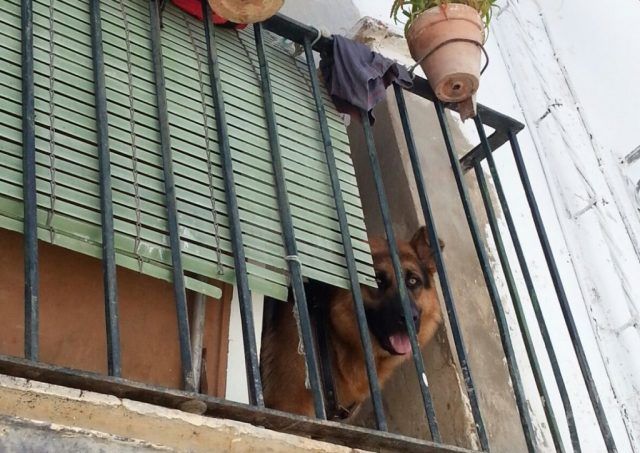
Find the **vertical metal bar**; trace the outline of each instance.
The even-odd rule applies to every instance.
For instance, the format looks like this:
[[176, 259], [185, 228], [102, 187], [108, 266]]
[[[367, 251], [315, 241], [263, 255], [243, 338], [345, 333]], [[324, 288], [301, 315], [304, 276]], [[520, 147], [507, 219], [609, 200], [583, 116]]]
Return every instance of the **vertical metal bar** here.
[[608, 452], [616, 452], [617, 448], [592, 376], [588, 362], [571, 310], [548, 238], [529, 178], [517, 138], [515, 133], [510, 130], [508, 134], [513, 154], [532, 215], [537, 233], [539, 238], [564, 318], [589, 396]]
[[161, 149], [162, 155], [165, 196], [172, 264], [173, 282], [178, 324], [179, 344], [180, 348], [183, 384], [186, 390], [195, 391], [193, 368], [185, 285], [181, 257], [181, 251], [177, 207], [171, 150], [165, 81], [163, 68], [158, 0], [149, 0], [149, 5], [152, 52], [152, 57], [154, 72]]
[[376, 151], [368, 113], [361, 109], [360, 117], [363, 128], [369, 159], [378, 198], [379, 205], [394, 272], [396, 279], [407, 331], [411, 343], [412, 355], [417, 374], [424, 406], [432, 437], [435, 442], [441, 442], [431, 396], [429, 390], [422, 354], [418, 341], [407, 288], [399, 256], [399, 252], [394, 233], [380, 167]]
[[202, 367], [203, 341], [206, 317], [206, 296], [201, 293], [196, 293], [194, 298], [193, 305], [191, 335], [191, 345], [193, 356], [193, 368], [195, 391], [199, 392], [200, 388]]
[[467, 393], [482, 450], [489, 451], [488, 437], [480, 411], [478, 399], [469, 365], [463, 336], [459, 322], [447, 273], [438, 238], [437, 228], [433, 216], [412, 131], [402, 88], [398, 84], [393, 84], [408, 151], [421, 204], [422, 209], [429, 234], [429, 239], [435, 258], [437, 271], [441, 285], [444, 301], [451, 327], [451, 330]]
[[310, 77], [311, 85], [316, 107], [326, 158], [342, 239], [343, 246], [359, 331], [361, 341], [363, 348], [371, 398], [378, 429], [386, 432], [387, 426], [382, 401], [381, 394], [366, 317], [351, 238], [336, 163], [319, 83], [316, 71], [313, 53], [309, 40], [305, 39], [303, 44]]
[[329, 314], [330, 307], [327, 306], [326, 300], [319, 300], [317, 296], [315, 300], [315, 306], [312, 302], [311, 310], [313, 310], [312, 316], [315, 316], [315, 337], [318, 350], [322, 388], [323, 392], [325, 409], [327, 414], [327, 418], [330, 419], [341, 415], [341, 406], [338, 401], [334, 377], [331, 348], [329, 334], [330, 323]]
[[113, 214], [110, 164], [106, 91], [100, 10], [99, 0], [90, 0], [91, 36], [97, 132], [97, 139], [99, 162], [102, 247], [104, 296], [107, 344], [107, 359], [109, 375], [117, 377], [121, 376], [121, 358], [116, 273]]
[[482, 270], [485, 282], [492, 304], [513, 387], [516, 401], [527, 445], [529, 451], [535, 451], [534, 441], [535, 437], [533, 426], [527, 407], [526, 399], [509, 334], [508, 324], [496, 286], [489, 261], [481, 239], [480, 231], [473, 211], [461, 168], [454, 147], [448, 123], [445, 116], [444, 108], [441, 102], [437, 100], [434, 103], [452, 168], [474, 244]]
[[523, 336], [526, 351], [532, 370], [556, 450], [565, 452], [555, 416], [545, 384], [525, 317], [522, 305], [501, 236], [495, 211], [492, 204], [489, 190], [480, 161], [475, 160], [474, 167], [488, 219], [503, 271], [506, 279], [507, 285], [514, 307], [520, 330]]
[[295, 304], [297, 310], [310, 385], [313, 398], [316, 417], [325, 419], [326, 415], [318, 364], [308, 306], [304, 288], [302, 272], [302, 264], [299, 259], [295, 234], [288, 196], [275, 115], [268, 63], [265, 55], [262, 31], [262, 24], [254, 24], [254, 32], [260, 70], [260, 77], [265, 113], [269, 135], [269, 142], [271, 151], [278, 207], [282, 229], [286, 259], [291, 280]]
[[38, 263], [37, 212], [36, 183], [35, 115], [34, 82], [33, 27], [33, 0], [21, 0], [21, 10], [22, 78], [22, 113], [23, 165], [24, 241], [25, 299], [25, 357], [30, 360], [38, 360], [39, 350], [39, 286]]
[[[490, 145], [487, 139], [483, 124], [479, 115], [475, 119], [476, 125], [499, 200], [505, 218], [515, 251], [528, 291], [533, 309], [550, 362], [566, 415], [572, 445], [574, 452], [580, 452], [581, 449], [570, 400], [568, 394], [546, 323], [539, 302], [535, 288], [517, 232], [511, 212], [500, 178]], [[536, 361], [535, 365], [534, 376], [539, 389], [542, 387], [545, 392], [542, 396], [542, 403], [549, 421], [555, 445], [557, 450], [562, 450], [562, 441], [549, 398], [544, 388], [544, 379]], [[522, 310], [518, 308], [519, 323]], [[530, 347], [533, 351], [531, 339], [527, 339], [527, 343], [531, 343]]]
[[215, 44], [215, 33], [211, 21], [211, 12], [207, 0], [202, 0], [202, 8], [204, 20], [205, 38], [207, 49], [209, 74], [214, 106], [219, 148], [222, 160], [222, 166], [225, 189], [225, 196], [230, 226], [230, 230], [237, 287], [239, 297], [248, 388], [250, 404], [263, 407], [264, 403], [259, 365], [252, 307], [252, 300], [248, 282], [246, 261], [242, 237], [242, 231], [236, 194], [232, 161], [228, 135], [224, 103], [217, 52]]

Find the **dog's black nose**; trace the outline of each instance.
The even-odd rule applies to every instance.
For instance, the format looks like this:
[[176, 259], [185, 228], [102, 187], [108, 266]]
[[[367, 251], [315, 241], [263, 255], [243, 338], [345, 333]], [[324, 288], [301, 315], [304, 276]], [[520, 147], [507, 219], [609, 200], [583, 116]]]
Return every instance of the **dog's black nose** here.
[[[413, 303], [411, 303], [411, 307], [412, 319], [417, 330], [420, 326], [420, 320], [421, 312], [417, 306]], [[404, 310], [401, 315], [400, 323], [404, 325], [405, 319]]]

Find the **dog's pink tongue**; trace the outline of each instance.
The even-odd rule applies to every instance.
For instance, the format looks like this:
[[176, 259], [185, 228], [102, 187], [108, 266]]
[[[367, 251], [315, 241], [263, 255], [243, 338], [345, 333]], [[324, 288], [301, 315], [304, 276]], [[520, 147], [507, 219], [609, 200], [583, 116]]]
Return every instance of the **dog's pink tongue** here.
[[409, 338], [407, 334], [403, 333], [398, 333], [390, 336], [389, 338], [391, 345], [395, 351], [399, 354], [405, 354], [411, 351], [411, 346]]

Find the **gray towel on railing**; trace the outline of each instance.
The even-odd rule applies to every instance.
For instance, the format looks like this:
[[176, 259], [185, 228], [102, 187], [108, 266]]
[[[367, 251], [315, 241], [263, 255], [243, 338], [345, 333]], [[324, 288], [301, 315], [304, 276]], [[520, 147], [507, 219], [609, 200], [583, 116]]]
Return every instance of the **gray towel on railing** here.
[[338, 35], [333, 35], [333, 52], [322, 56], [320, 66], [326, 85], [338, 111], [359, 117], [359, 109], [365, 109], [369, 114], [371, 125], [375, 120], [372, 113], [373, 107], [384, 98], [386, 89], [391, 83], [396, 82], [403, 87], [408, 88], [412, 87], [412, 79], [405, 67], [371, 50], [365, 45]]

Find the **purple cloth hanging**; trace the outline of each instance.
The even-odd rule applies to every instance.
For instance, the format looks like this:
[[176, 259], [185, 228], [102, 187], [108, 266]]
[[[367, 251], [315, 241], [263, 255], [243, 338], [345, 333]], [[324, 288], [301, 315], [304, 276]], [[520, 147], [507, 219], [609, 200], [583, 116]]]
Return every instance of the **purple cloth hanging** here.
[[346, 113], [359, 118], [359, 108], [368, 111], [371, 124], [375, 121], [372, 111], [375, 105], [385, 97], [386, 89], [394, 81], [404, 88], [410, 88], [413, 83], [410, 75], [405, 67], [371, 50], [365, 45], [339, 35], [333, 35], [333, 52], [322, 56], [320, 63], [320, 68], [329, 92], [339, 112]]

